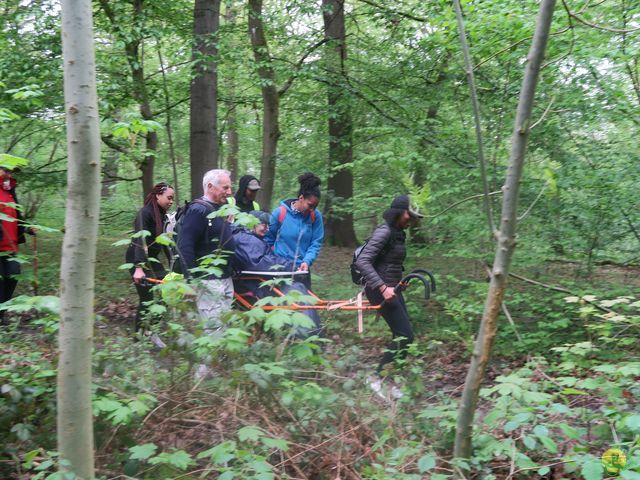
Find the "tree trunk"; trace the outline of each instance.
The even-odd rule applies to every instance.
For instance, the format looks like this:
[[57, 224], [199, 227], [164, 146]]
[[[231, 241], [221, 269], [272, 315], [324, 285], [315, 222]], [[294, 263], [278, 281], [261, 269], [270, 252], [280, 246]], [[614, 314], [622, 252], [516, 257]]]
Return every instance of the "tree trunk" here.
[[[329, 193], [326, 204], [327, 232], [327, 240], [333, 245], [354, 247], [357, 242], [353, 224], [352, 208], [347, 204], [353, 197], [353, 178], [351, 167], [353, 156], [352, 140], [353, 132], [349, 95], [342, 86], [346, 71], [346, 56], [344, 0], [322, 0], [322, 8], [326, 39], [330, 41], [326, 54], [326, 63], [330, 81], [328, 86], [329, 134], [329, 172], [328, 187]], [[342, 212], [335, 212], [336, 207], [341, 208]]]
[[160, 44], [158, 41], [158, 58], [162, 75], [162, 82], [165, 104], [166, 116], [165, 125], [169, 148], [169, 152], [172, 166], [173, 186], [175, 194], [174, 197], [174, 201], [176, 205], [180, 205], [180, 192], [178, 183], [177, 164], [177, 159], [173, 139], [173, 135], [171, 118], [170, 97], [163, 57]]
[[[225, 82], [227, 99], [226, 103], [227, 113], [227, 140], [228, 150], [226, 162], [226, 168], [230, 171], [232, 181], [235, 182], [239, 178], [238, 171], [239, 138], [237, 125], [236, 92], [235, 65], [231, 65], [229, 75]], [[235, 24], [237, 15], [236, 11], [232, 5], [227, 5], [224, 17], [226, 23], [229, 25]], [[236, 47], [233, 43], [231, 48]]]
[[[141, 117], [145, 120], [153, 120], [153, 116], [150, 104], [148, 92], [146, 87], [144, 69], [144, 60], [141, 53], [142, 43], [142, 37], [135, 35], [133, 40], [125, 44], [125, 48], [132, 73], [133, 85], [133, 96], [138, 101]], [[158, 138], [156, 132], [149, 130], [145, 136], [146, 148], [146, 153], [140, 164], [143, 196], [152, 189], [154, 183], [153, 179], [154, 175], [155, 153], [151, 153], [157, 151]], [[134, 18], [134, 25], [141, 27], [143, 20], [143, 0], [133, 0]]]
[[536, 85], [548, 38], [554, 8], [555, 0], [542, 0], [535, 32], [526, 67], [512, 136], [512, 147], [504, 190], [500, 229], [498, 233], [498, 241], [492, 271], [491, 280], [478, 335], [475, 344], [463, 392], [457, 421], [454, 456], [460, 458], [470, 458], [472, 427], [480, 389], [497, 329], [497, 317], [501, 309], [514, 248], [517, 217], [517, 202], [527, 140], [529, 133], [529, 125]]
[[109, 151], [105, 156], [105, 161], [103, 167], [103, 177], [101, 189], [101, 197], [105, 199], [111, 197], [114, 191], [113, 189], [117, 184], [116, 178], [118, 174], [118, 169], [119, 153], [115, 151]]
[[279, 123], [279, 94], [276, 87], [274, 70], [271, 65], [271, 59], [264, 31], [262, 19], [262, 0], [248, 0], [248, 20], [249, 34], [256, 64], [258, 65], [258, 74], [261, 80], [261, 88], [263, 101], [261, 174], [260, 178], [261, 188], [256, 199], [260, 205], [269, 209], [271, 203], [275, 178], [275, 166], [278, 141], [280, 136]]
[[475, 83], [475, 78], [465, 31], [462, 10], [460, 4], [460, 0], [454, 0], [459, 37], [464, 58], [467, 78], [468, 82], [473, 113], [480, 169], [484, 195], [483, 199], [488, 224], [489, 234], [489, 238], [494, 239], [494, 223], [489, 196], [489, 190], [486, 172], [486, 166], [483, 143], [480, 110]]
[[202, 179], [207, 170], [218, 168], [217, 108], [217, 37], [219, 26], [220, 0], [196, 0], [194, 7], [194, 48], [192, 57], [195, 65], [194, 70], [194, 76], [191, 85], [190, 126], [191, 198], [196, 197], [202, 194]]
[[[140, 32], [143, 28], [144, 19], [143, 14], [144, 0], [136, 0], [132, 1], [133, 13], [133, 29], [129, 33], [123, 30], [121, 20], [117, 16], [108, 0], [100, 0], [100, 4], [110, 22], [120, 41], [124, 42], [125, 53], [131, 70], [133, 87], [132, 96], [138, 103], [141, 116], [144, 120], [154, 120], [145, 80], [144, 67], [144, 59], [141, 52], [143, 45], [143, 38]], [[154, 184], [154, 175], [155, 153], [158, 143], [157, 132], [149, 130], [145, 136], [146, 148], [146, 154], [140, 164], [143, 195], [150, 191]]]
[[62, 31], [65, 109], [67, 116], [67, 139], [68, 157], [66, 213], [60, 277], [61, 305], [59, 339], [60, 356], [58, 366], [57, 389], [57, 436], [60, 458], [71, 462], [62, 469], [75, 473], [79, 479], [92, 479], [94, 475], [94, 455], [91, 393], [92, 377], [91, 356], [93, 341], [94, 280], [100, 192], [100, 137], [95, 74], [95, 59], [93, 38], [92, 3], [88, 0], [62, 0]]

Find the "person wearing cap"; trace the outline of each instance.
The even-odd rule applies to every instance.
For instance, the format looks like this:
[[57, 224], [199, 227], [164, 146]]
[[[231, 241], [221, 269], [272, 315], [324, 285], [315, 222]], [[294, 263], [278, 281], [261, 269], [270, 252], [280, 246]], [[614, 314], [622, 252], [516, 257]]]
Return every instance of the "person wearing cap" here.
[[256, 177], [251, 175], [246, 175], [240, 178], [238, 188], [235, 196], [228, 198], [228, 203], [237, 207], [242, 212], [248, 213], [252, 211], [260, 211], [260, 206], [256, 200], [257, 193], [261, 188], [260, 183]]
[[[0, 303], [4, 303], [12, 298], [18, 282], [15, 276], [21, 273], [20, 263], [16, 259], [20, 244], [25, 242], [25, 232], [35, 236], [35, 232], [32, 228], [26, 229], [23, 223], [15, 190], [17, 183], [12, 174], [18, 168], [8, 165], [0, 165], [0, 212], [3, 216], [0, 227]], [[0, 311], [0, 318], [3, 322], [4, 311]]]
[[[413, 342], [414, 336], [410, 319], [402, 293], [394, 289], [403, 277], [403, 265], [406, 255], [406, 230], [413, 219], [424, 217], [411, 207], [410, 196], [402, 195], [393, 199], [390, 208], [383, 213], [384, 223], [377, 227], [356, 260], [356, 265], [363, 275], [366, 296], [373, 305], [381, 305], [379, 312], [387, 323], [392, 333], [392, 339], [384, 353], [377, 369], [377, 375], [369, 380], [371, 387], [378, 392], [381, 387], [381, 374], [386, 366], [396, 358], [405, 356], [407, 346]], [[396, 397], [401, 396], [401, 392], [395, 386], [390, 393]]]

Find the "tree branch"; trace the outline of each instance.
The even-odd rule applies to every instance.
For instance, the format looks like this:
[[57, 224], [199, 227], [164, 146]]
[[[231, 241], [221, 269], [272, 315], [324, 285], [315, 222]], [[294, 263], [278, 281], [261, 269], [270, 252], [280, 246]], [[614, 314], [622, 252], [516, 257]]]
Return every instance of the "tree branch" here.
[[[321, 46], [326, 43], [332, 39], [324, 38], [313, 45], [308, 49], [300, 59], [296, 62], [295, 67], [296, 72], [302, 65], [308, 56]], [[285, 95], [287, 91], [291, 86], [297, 77], [297, 73], [293, 73], [286, 81], [282, 87], [278, 90], [278, 94], [281, 98]]]
[[[467, 201], [477, 198], [484, 197], [485, 195], [484, 193], [480, 194], [476, 194], [465, 198], [453, 204], [441, 211], [436, 214], [432, 215], [427, 215], [426, 218], [434, 218], [442, 214]], [[500, 190], [492, 192], [490, 192], [486, 195], [490, 196], [504, 193]]]
[[615, 33], [631, 33], [640, 30], [640, 27], [635, 28], [631, 29], [621, 29], [610, 27], [601, 26], [588, 21], [584, 19], [577, 14], [571, 11], [567, 5], [565, 0], [562, 0], [562, 3], [568, 15], [584, 25], [600, 30]]
[[422, 17], [418, 17], [412, 14], [400, 11], [394, 10], [383, 5], [377, 3], [370, 0], [359, 0], [361, 2], [377, 8], [388, 13], [398, 16], [406, 18], [412, 20], [425, 23], [428, 22], [428, 19]]
[[530, 284], [554, 291], [568, 294], [572, 296], [580, 297], [580, 299], [600, 310], [607, 313], [615, 313], [614, 311], [606, 307], [604, 307], [593, 301], [588, 300], [573, 292], [563, 287], [554, 286], [545, 284], [510, 272], [509, 276]]

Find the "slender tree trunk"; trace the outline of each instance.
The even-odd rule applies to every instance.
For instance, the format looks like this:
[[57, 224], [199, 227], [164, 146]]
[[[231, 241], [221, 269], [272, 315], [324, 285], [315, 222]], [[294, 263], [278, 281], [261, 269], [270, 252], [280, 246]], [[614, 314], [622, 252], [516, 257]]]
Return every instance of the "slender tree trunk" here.
[[[231, 65], [231, 70], [228, 77], [225, 81], [226, 88], [227, 128], [227, 140], [228, 150], [226, 162], [226, 168], [230, 171], [232, 181], [234, 182], [239, 178], [238, 171], [239, 136], [238, 134], [236, 98], [236, 83], [235, 74], [236, 72], [235, 65]], [[224, 18], [227, 25], [234, 25], [237, 17], [237, 13], [233, 5], [227, 5]], [[231, 48], [236, 47], [233, 44]]]
[[[355, 246], [357, 242], [353, 224], [352, 208], [344, 204], [353, 198], [353, 178], [351, 167], [353, 156], [352, 140], [353, 132], [349, 95], [342, 86], [346, 71], [346, 54], [344, 0], [322, 0], [322, 8], [326, 39], [330, 41], [326, 54], [326, 64], [330, 79], [328, 88], [329, 130], [329, 171], [328, 188], [330, 193], [327, 199], [326, 210], [328, 240], [331, 244], [341, 246]], [[343, 212], [336, 213], [334, 208], [343, 206]]]
[[193, 61], [195, 62], [194, 75], [191, 85], [190, 130], [191, 196], [195, 197], [200, 195], [202, 191], [202, 179], [206, 171], [218, 167], [217, 106], [217, 37], [219, 26], [220, 0], [195, 0], [194, 11], [194, 40]]
[[[126, 43], [125, 48], [132, 73], [133, 85], [133, 96], [138, 101], [141, 117], [145, 120], [153, 120], [153, 116], [150, 103], [148, 92], [146, 87], [144, 69], [144, 59], [142, 53], [143, 44], [141, 36], [135, 35], [134, 40]], [[155, 152], [157, 149], [158, 141], [157, 132], [149, 130], [145, 135], [146, 153], [140, 165], [143, 196], [152, 189], [154, 182]], [[143, 0], [133, 0], [133, 9], [134, 25], [140, 28], [143, 23]]]
[[117, 183], [116, 179], [118, 172], [118, 167], [119, 153], [115, 151], [109, 151], [105, 156], [105, 161], [103, 167], [103, 177], [101, 189], [101, 198], [109, 198], [113, 192], [113, 188]]
[[269, 208], [272, 199], [275, 176], [275, 170], [278, 140], [280, 136], [279, 121], [279, 94], [276, 87], [275, 74], [271, 64], [271, 60], [262, 20], [262, 0], [248, 0], [248, 20], [249, 34], [259, 77], [260, 77], [263, 102], [263, 120], [261, 169], [260, 180], [262, 189], [258, 192], [257, 202], [264, 207]]
[[555, 0], [542, 0], [531, 48], [529, 52], [512, 137], [512, 146], [504, 191], [500, 228], [489, 289], [462, 396], [457, 422], [454, 455], [459, 458], [471, 458], [471, 446], [472, 427], [480, 388], [486, 369], [497, 330], [497, 317], [500, 313], [515, 244], [518, 196], [529, 129], [529, 125], [536, 85], [547, 42], [555, 4]]
[[480, 110], [475, 83], [475, 78], [465, 31], [462, 10], [460, 4], [460, 0], [453, 0], [456, 14], [459, 37], [464, 58], [467, 78], [468, 82], [473, 113], [480, 169], [481, 176], [484, 195], [484, 203], [489, 231], [489, 237], [493, 240], [495, 230], [489, 195], [489, 190], [486, 172], [486, 166], [482, 134], [482, 128], [480, 114]]
[[166, 74], [160, 43], [158, 43], [158, 57], [162, 74], [162, 82], [165, 104], [166, 116], [165, 125], [169, 147], [169, 152], [172, 166], [173, 184], [175, 195], [174, 200], [176, 205], [180, 205], [180, 192], [178, 183], [177, 166], [177, 160], [173, 140], [172, 124], [171, 120], [170, 97], [167, 83]]
[[[132, 75], [132, 96], [138, 103], [141, 116], [144, 120], [153, 120], [154, 118], [151, 107], [144, 71], [144, 60], [142, 52], [143, 44], [143, 38], [139, 32], [143, 29], [144, 19], [144, 0], [133, 0], [132, 4], [133, 10], [133, 30], [127, 32], [123, 29], [121, 20], [117, 16], [108, 0], [99, 0], [101, 6], [110, 22], [112, 27], [124, 45], [126, 55]], [[155, 153], [158, 143], [157, 133], [149, 130], [145, 136], [146, 148], [147, 153], [142, 160], [140, 165], [143, 194], [151, 190], [154, 184], [154, 175]]]
[[61, 468], [75, 473], [78, 478], [87, 480], [94, 478], [94, 456], [91, 393], [92, 378], [91, 355], [93, 343], [93, 330], [94, 280], [100, 192], [100, 137], [95, 75], [95, 58], [93, 36], [92, 5], [89, 0], [62, 0], [62, 31], [65, 109], [67, 116], [67, 137], [68, 161], [66, 214], [61, 266], [61, 312], [59, 336], [60, 353], [57, 384], [57, 435], [60, 458], [70, 462], [69, 466]]

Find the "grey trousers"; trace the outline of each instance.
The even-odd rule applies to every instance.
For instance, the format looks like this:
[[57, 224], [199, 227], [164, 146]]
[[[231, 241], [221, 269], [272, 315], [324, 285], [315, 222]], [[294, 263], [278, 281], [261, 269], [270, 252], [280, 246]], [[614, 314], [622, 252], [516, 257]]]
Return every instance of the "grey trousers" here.
[[223, 324], [220, 318], [224, 313], [230, 310], [232, 305], [234, 292], [233, 283], [231, 278], [202, 280], [197, 292], [196, 302], [198, 310], [204, 323], [205, 333], [210, 335], [223, 330]]

